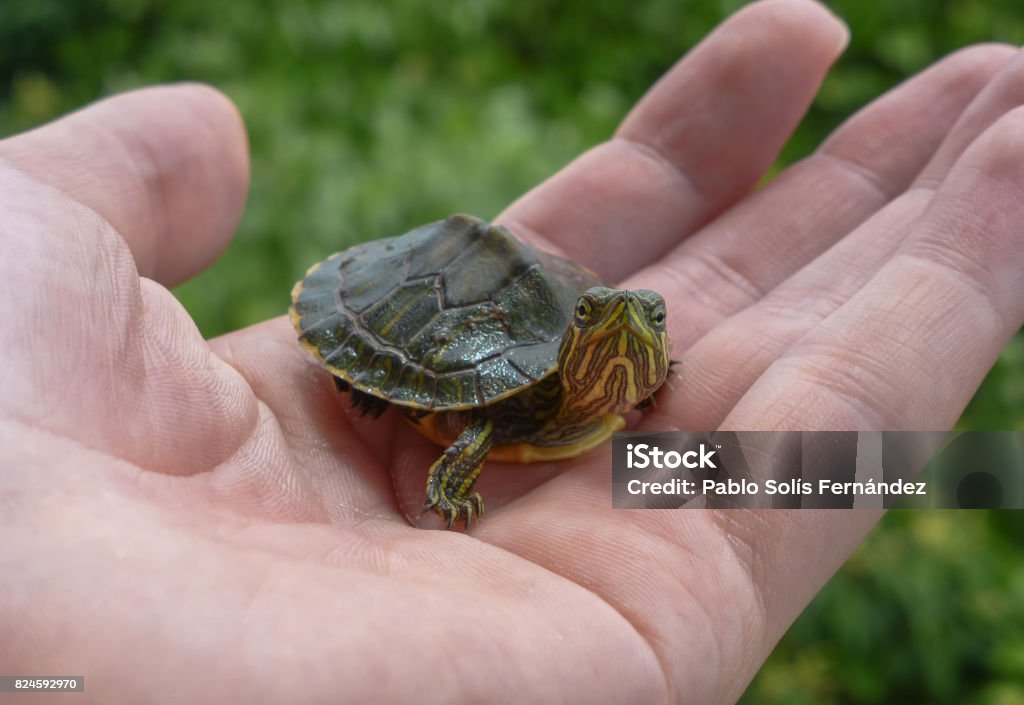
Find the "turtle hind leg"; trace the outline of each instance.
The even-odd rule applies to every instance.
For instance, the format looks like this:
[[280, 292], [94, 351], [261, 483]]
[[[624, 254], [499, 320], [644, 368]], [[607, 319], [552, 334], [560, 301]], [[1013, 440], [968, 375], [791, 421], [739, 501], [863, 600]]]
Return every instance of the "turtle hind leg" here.
[[376, 418], [385, 412], [390, 405], [388, 401], [354, 388], [350, 391], [352, 405], [359, 410], [362, 416], [370, 415], [372, 418]]
[[492, 446], [493, 425], [486, 418], [477, 418], [468, 424], [454, 442], [431, 467], [427, 483], [424, 510], [433, 510], [445, 520], [450, 530], [458, 520], [464, 520], [467, 530], [474, 514], [481, 518], [484, 512], [483, 500], [479, 494], [471, 491]]
[[333, 379], [337, 391], [342, 392], [349, 392], [352, 406], [358, 409], [362, 417], [368, 414], [375, 418], [379, 417], [391, 404], [387, 401], [352, 387], [350, 383], [340, 377], [334, 376]]

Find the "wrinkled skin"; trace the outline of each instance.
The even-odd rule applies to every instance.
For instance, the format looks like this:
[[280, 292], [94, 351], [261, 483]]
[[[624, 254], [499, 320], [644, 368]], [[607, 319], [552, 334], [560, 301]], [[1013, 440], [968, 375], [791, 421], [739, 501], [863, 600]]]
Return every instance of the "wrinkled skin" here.
[[[89, 691], [73, 702], [733, 702], [782, 633], [879, 518], [874, 512], [617, 511], [610, 508], [608, 450], [558, 465], [487, 469], [481, 483], [489, 515], [468, 534], [413, 528], [408, 517], [434, 528], [436, 516], [417, 517], [433, 447], [390, 413], [375, 423], [354, 419], [326, 376], [304, 353], [283, 316], [207, 342], [166, 288], [200, 271], [227, 243], [244, 206], [248, 168], [244, 130], [232, 105], [209, 88], [184, 84], [123, 94], [0, 145], [0, 307], [0, 537], [0, 660], [6, 673], [85, 674]], [[945, 429], [952, 425], [1024, 315], [1024, 59], [1008, 46], [977, 46], [955, 53], [862, 110], [811, 156], [750, 193], [798, 121], [845, 40], [845, 29], [822, 8], [805, 0], [770, 0], [742, 9], [673, 68], [635, 107], [616, 134], [512, 205], [498, 220], [538, 244], [583, 262], [607, 280], [663, 293], [682, 373], [641, 428], [830, 429]]]

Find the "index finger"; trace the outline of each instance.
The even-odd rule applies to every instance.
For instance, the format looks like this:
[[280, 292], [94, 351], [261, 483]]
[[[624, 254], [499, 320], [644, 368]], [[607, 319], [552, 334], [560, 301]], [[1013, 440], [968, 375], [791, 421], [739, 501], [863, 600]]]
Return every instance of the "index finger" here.
[[807, 109], [827, 70], [843, 49], [849, 36], [844, 25], [823, 6], [808, 0], [763, 0], [736, 13], [686, 56], [647, 93], [621, 125], [614, 138], [589, 151], [510, 206], [498, 219], [526, 240], [560, 249], [565, 255], [588, 266], [608, 281], [617, 281], [668, 252], [670, 248], [747, 193], [767, 169]]

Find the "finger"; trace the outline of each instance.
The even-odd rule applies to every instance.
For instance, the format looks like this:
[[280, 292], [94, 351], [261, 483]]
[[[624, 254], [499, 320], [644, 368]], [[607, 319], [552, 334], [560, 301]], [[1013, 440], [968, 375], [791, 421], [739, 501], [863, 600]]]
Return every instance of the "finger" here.
[[[644, 421], [653, 428], [669, 419], [685, 429], [717, 429], [735, 404], [766, 369], [826, 317], [849, 299], [893, 256], [931, 200], [937, 185], [970, 142], [1014, 106], [1024, 104], [1024, 53], [1018, 52], [1014, 59], [981, 91], [952, 129], [913, 187], [800, 271], [778, 286], [760, 301], [722, 322], [685, 352], [676, 394]], [[683, 403], [687, 399], [701, 399], [700, 405]]]
[[931, 157], [967, 104], [1015, 52], [1005, 46], [980, 46], [961, 51], [905, 83], [863, 109], [840, 128], [817, 153], [784, 171], [779, 177], [677, 247], [672, 253], [625, 284], [657, 288], [670, 304], [670, 328], [676, 348], [684, 350], [727, 317], [756, 302], [777, 285], [833, 245], [906, 188]]
[[44, 180], [100, 214], [128, 242], [140, 273], [168, 285], [179, 283], [203, 269], [225, 247], [240, 218], [248, 186], [248, 157], [245, 131], [238, 113], [229, 100], [213, 89], [196, 83], [143, 89], [109, 98], [40, 128], [0, 142], [0, 159], [31, 175]]
[[964, 112], [928, 165], [916, 179], [915, 186], [935, 188], [946, 175], [954, 164], [973, 141], [1005, 113], [1024, 103], [1024, 51], [1017, 51], [1013, 59], [982, 91]]
[[671, 394], [661, 401], [655, 411], [643, 418], [642, 427], [662, 429], [667, 425], [688, 430], [712, 430], [718, 428], [739, 400], [774, 361], [859, 290], [895, 252], [904, 234], [930, 201], [931, 191], [916, 188], [888, 204], [860, 227], [755, 303], [719, 323], [683, 353]]
[[957, 418], [1010, 337], [1024, 323], [1024, 239], [1020, 227], [1024, 212], [1024, 108], [1016, 108], [997, 121], [962, 155], [899, 251], [860, 291], [828, 317], [759, 379], [724, 422], [730, 428], [913, 430], [948, 429]]
[[614, 139], [590, 151], [512, 205], [499, 219], [527, 239], [543, 239], [614, 282], [664, 254], [671, 246], [745, 194], [769, 166], [807, 108], [825, 73], [846, 44], [847, 29], [821, 5], [806, 0], [768, 0], [748, 6], [723, 24], [663, 77], [625, 120]]

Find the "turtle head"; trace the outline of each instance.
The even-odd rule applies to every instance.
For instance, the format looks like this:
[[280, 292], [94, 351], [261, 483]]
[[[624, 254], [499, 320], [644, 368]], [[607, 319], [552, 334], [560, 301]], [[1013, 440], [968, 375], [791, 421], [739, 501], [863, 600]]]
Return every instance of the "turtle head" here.
[[665, 380], [669, 365], [665, 301], [658, 293], [648, 290], [624, 290], [594, 286], [579, 297], [559, 349], [559, 372], [563, 389], [563, 415], [581, 422], [610, 413], [625, 413], [653, 394]]

